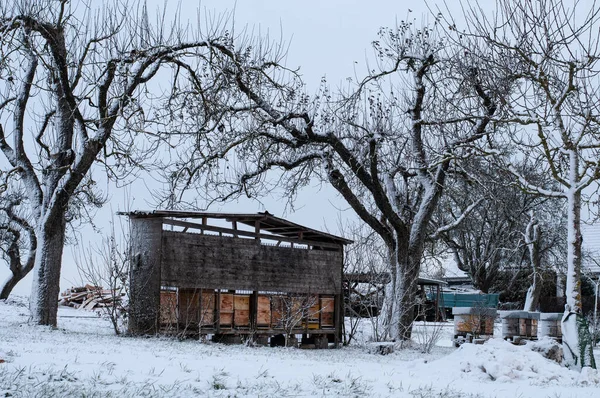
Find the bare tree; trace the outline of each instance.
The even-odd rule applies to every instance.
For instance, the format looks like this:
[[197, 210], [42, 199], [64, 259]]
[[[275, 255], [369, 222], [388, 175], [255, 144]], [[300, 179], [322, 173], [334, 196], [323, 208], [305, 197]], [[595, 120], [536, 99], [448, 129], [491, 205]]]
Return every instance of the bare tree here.
[[88, 282], [93, 287], [91, 292], [98, 301], [103, 304], [100, 310], [111, 322], [115, 334], [119, 335], [127, 330], [127, 313], [126, 309], [129, 296], [129, 256], [127, 256], [127, 239], [123, 242], [118, 242], [113, 223], [110, 236], [103, 237], [100, 245], [93, 250], [91, 248], [83, 249], [75, 255], [77, 268], [82, 280], [86, 286]]
[[[477, 199], [481, 202], [458, 227], [441, 234], [442, 245], [433, 243], [434, 252], [449, 250], [459, 269], [467, 273], [475, 287], [485, 293], [492, 292], [505, 293], [507, 289], [514, 290], [515, 287], [502, 282], [507, 277], [513, 278], [531, 268], [527, 253], [527, 240], [524, 233], [530, 220], [529, 212], [534, 211], [538, 214], [537, 223], [547, 231], [537, 244], [536, 254], [538, 261], [535, 273], [539, 282], [543, 269], [550, 269], [559, 262], [564, 262], [565, 257], [561, 249], [565, 242], [563, 222], [564, 204], [562, 200], [531, 195], [525, 192], [516, 184], [513, 174], [495, 165], [492, 156], [485, 159], [473, 159], [461, 163], [460, 167], [454, 170], [456, 177], [447, 187], [445, 195], [435, 217], [438, 223], [444, 224], [469, 203]], [[519, 167], [531, 180], [542, 181], [547, 178], [536, 170]], [[535, 286], [541, 287], [541, 282]]]
[[382, 323], [383, 317], [379, 316], [384, 300], [385, 287], [391, 280], [387, 260], [387, 250], [380, 236], [373, 231], [365, 224], [361, 222], [357, 223], [343, 222], [339, 220], [338, 229], [341, 235], [350, 239], [355, 243], [344, 247], [344, 266], [345, 310], [347, 321], [344, 325], [344, 346], [351, 343], [365, 318], [371, 323], [371, 335], [374, 341], [381, 341], [384, 337], [382, 332], [386, 329]]
[[441, 322], [437, 319], [433, 322], [426, 322], [426, 316], [425, 305], [419, 307], [421, 312], [418, 316], [423, 320], [420, 322], [416, 322], [415, 327], [419, 328], [413, 333], [413, 339], [419, 345], [420, 352], [430, 354], [437, 344], [444, 335], [445, 323]]
[[309, 318], [317, 317], [321, 311], [319, 307], [319, 299], [318, 295], [307, 294], [301, 295], [288, 294], [286, 295], [277, 295], [271, 297], [274, 316], [277, 322], [275, 327], [284, 330], [284, 343], [286, 347], [294, 345], [292, 337], [293, 333], [301, 326], [302, 322], [308, 322]]
[[[589, 8], [575, 2], [571, 8], [566, 2], [557, 0], [525, 1], [499, 0], [492, 18], [476, 5], [466, 8], [466, 31], [457, 32], [455, 39], [464, 49], [477, 54], [479, 59], [491, 66], [508, 72], [509, 79], [515, 83], [509, 101], [509, 117], [512, 127], [508, 134], [498, 138], [505, 138], [502, 148], [510, 144], [519, 151], [519, 156], [553, 177], [559, 188], [543, 186], [529, 180], [512, 165], [506, 165], [524, 189], [537, 195], [566, 199], [567, 204], [567, 279], [566, 288], [567, 304], [562, 323], [564, 344], [567, 363], [574, 367], [595, 366], [588, 329], [582, 326], [585, 322], [581, 312], [581, 204], [585, 199], [584, 190], [600, 178], [600, 142], [598, 138], [600, 94], [598, 80], [600, 69], [599, 44], [599, 23], [600, 9], [593, 2]], [[451, 28], [456, 26], [453, 21], [447, 21]]]
[[[12, 197], [5, 191], [4, 195], [0, 196], [1, 206], [3, 210], [4, 214], [0, 214], [0, 249], [4, 258], [7, 262], [12, 276], [5, 282], [0, 291], [0, 299], [7, 299], [10, 293], [17, 283], [29, 272], [33, 269], [37, 241], [34, 231], [26, 225], [22, 219], [16, 214], [14, 209], [19, 203], [21, 199]], [[9, 200], [4, 200], [7, 196]]]
[[475, 288], [487, 293], [493, 289], [500, 273], [505, 269], [520, 266], [521, 258], [521, 231], [524, 227], [523, 222], [525, 213], [539, 202], [523, 193], [513, 182], [510, 174], [496, 169], [488, 160], [480, 161], [474, 160], [462, 165], [454, 182], [448, 186], [447, 193], [436, 215], [438, 222], [444, 224], [467, 204], [477, 199], [480, 203], [458, 227], [441, 234], [441, 240], [453, 256], [458, 268], [469, 275]]
[[[369, 75], [344, 92], [333, 94], [325, 85], [316, 97], [305, 95], [303, 83], [297, 73], [273, 62], [251, 63], [248, 54], [226, 53], [230, 61], [229, 78], [239, 90], [231, 94], [218, 130], [196, 137], [201, 143], [176, 154], [181, 161], [165, 175], [173, 190], [163, 203], [185, 200], [189, 187], [210, 187], [215, 194], [211, 199], [226, 199], [242, 195], [255, 197], [277, 185], [289, 199], [313, 178], [331, 184], [362, 220], [385, 241], [392, 282], [387, 296], [388, 332], [395, 339], [408, 339], [414, 314], [412, 310], [425, 238], [429, 235], [430, 221], [445, 185], [448, 169], [454, 161], [473, 153], [473, 144], [490, 133], [493, 127], [490, 122], [499, 108], [497, 100], [503, 89], [503, 81], [495, 78], [490, 71], [471, 67], [461, 52], [456, 52], [437, 35], [435, 26], [418, 29], [403, 21], [396, 29], [383, 29], [375, 46], [377, 64]], [[193, 120], [195, 107], [189, 106], [187, 119]], [[270, 170], [278, 170], [274, 178], [266, 177]], [[259, 51], [271, 50], [262, 46]]]
[[[13, 249], [6, 251], [11, 263], [12, 277], [3, 288], [9, 289], [32, 268], [35, 272], [30, 304], [33, 320], [40, 324], [56, 325], [57, 301], [65, 232], [70, 221], [85, 216], [89, 205], [100, 206], [104, 199], [94, 191], [95, 181], [91, 173], [93, 163], [98, 162], [110, 176], [120, 178], [155, 152], [168, 119], [152, 111], [155, 103], [167, 101], [170, 93], [177, 90], [177, 82], [186, 72], [184, 59], [195, 65], [204, 64], [204, 75], [196, 77], [196, 92], [202, 92], [207, 103], [210, 89], [217, 89], [218, 73], [209, 67], [213, 45], [231, 48], [232, 39], [228, 37], [218, 18], [205, 34], [185, 27], [178, 18], [171, 25], [159, 17], [156, 24], [150, 24], [146, 7], [117, 1], [97, 7], [90, 1], [2, 1], [0, 8], [0, 148], [7, 161], [3, 163], [1, 172], [4, 228], [10, 241], [20, 235], [27, 243], [20, 254]], [[170, 91], [155, 93], [150, 82], [158, 76], [169, 77], [169, 72], [174, 82]]]

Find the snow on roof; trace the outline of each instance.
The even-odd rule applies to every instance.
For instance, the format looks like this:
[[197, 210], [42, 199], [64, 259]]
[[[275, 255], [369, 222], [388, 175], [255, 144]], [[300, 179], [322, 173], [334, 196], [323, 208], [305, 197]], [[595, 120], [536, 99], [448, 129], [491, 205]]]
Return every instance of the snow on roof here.
[[443, 256], [436, 257], [435, 259], [431, 258], [425, 259], [423, 266], [423, 275], [439, 279], [441, 278], [446, 279], [470, 279], [469, 275], [465, 272], [459, 269], [457, 263], [452, 255], [448, 254]]

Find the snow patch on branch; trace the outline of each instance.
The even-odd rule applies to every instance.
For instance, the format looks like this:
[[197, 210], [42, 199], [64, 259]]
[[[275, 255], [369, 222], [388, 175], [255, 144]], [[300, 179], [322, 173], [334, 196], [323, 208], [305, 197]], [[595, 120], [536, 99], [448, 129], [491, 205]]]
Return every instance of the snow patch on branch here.
[[430, 237], [433, 239], [437, 239], [441, 234], [452, 230], [459, 226], [464, 220], [484, 199], [480, 199], [473, 203], [465, 209], [461, 215], [452, 222], [441, 227], [436, 230]]
[[388, 174], [385, 174], [383, 178], [384, 178], [384, 184], [389, 198], [391, 198], [391, 204], [393, 209], [396, 213], [400, 213], [400, 209], [398, 207], [396, 198], [400, 197], [399, 196], [397, 189], [392, 176]]
[[519, 184], [525, 189], [531, 192], [539, 194], [546, 197], [565, 198], [567, 195], [563, 192], [550, 190], [534, 185], [530, 183], [518, 172], [514, 166], [510, 165], [509, 170], [517, 179]]

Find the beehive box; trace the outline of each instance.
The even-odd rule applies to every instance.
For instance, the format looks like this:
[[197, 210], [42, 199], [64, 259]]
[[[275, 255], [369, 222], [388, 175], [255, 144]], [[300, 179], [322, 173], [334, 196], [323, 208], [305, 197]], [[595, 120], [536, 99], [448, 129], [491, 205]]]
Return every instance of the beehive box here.
[[333, 328], [335, 324], [334, 319], [334, 297], [323, 297], [320, 299], [321, 309], [321, 327], [325, 329], [326, 328]]
[[200, 307], [201, 305], [200, 322], [201, 326], [210, 327], [214, 326], [215, 318], [215, 291], [202, 291], [201, 296], [201, 300]]
[[177, 323], [177, 291], [169, 291], [163, 290], [160, 294], [160, 310], [159, 321], [161, 325], [166, 325], [173, 324]]
[[178, 306], [178, 319], [180, 324], [187, 326], [198, 325], [200, 321], [200, 289], [179, 289]]
[[468, 334], [475, 336], [485, 335], [488, 336], [493, 336], [494, 322], [497, 313], [496, 309], [486, 308], [460, 307], [454, 307], [452, 312], [454, 316], [454, 334], [464, 336]]
[[534, 339], [537, 338], [538, 332], [537, 334], [538, 326], [538, 320], [531, 318], [520, 318], [519, 321], [519, 334], [521, 337], [532, 338]]
[[540, 337], [551, 337], [560, 340], [562, 339], [562, 335], [561, 322], [563, 313], [540, 313]]
[[538, 323], [539, 313], [535, 312], [521, 311], [501, 311], [499, 314], [502, 320], [502, 337], [506, 339], [524, 338], [527, 339], [536, 339], [538, 335]]
[[271, 324], [271, 300], [269, 296], [265, 295], [259, 295], [257, 299], [257, 328], [268, 329]]
[[238, 328], [250, 328], [250, 295], [246, 295], [236, 294], [234, 297], [234, 326]]
[[308, 309], [306, 323], [305, 321], [305, 326], [309, 329], [319, 329], [320, 314], [321, 310], [318, 296], [312, 296], [310, 302], [314, 304]]
[[220, 293], [220, 301], [219, 305], [220, 317], [219, 322], [221, 328], [226, 327], [232, 327], [233, 323], [234, 303], [233, 293]]

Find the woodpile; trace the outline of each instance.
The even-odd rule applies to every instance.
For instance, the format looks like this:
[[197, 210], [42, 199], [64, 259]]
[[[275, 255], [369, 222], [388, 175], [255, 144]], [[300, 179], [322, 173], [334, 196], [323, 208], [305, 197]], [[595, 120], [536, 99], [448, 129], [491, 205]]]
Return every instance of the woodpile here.
[[87, 284], [83, 287], [73, 287], [61, 293], [61, 298], [59, 301], [59, 305], [69, 306], [74, 308], [86, 310], [93, 310], [99, 308], [112, 307], [115, 301], [120, 305], [121, 301], [121, 297], [125, 294], [118, 291], [104, 288]]

